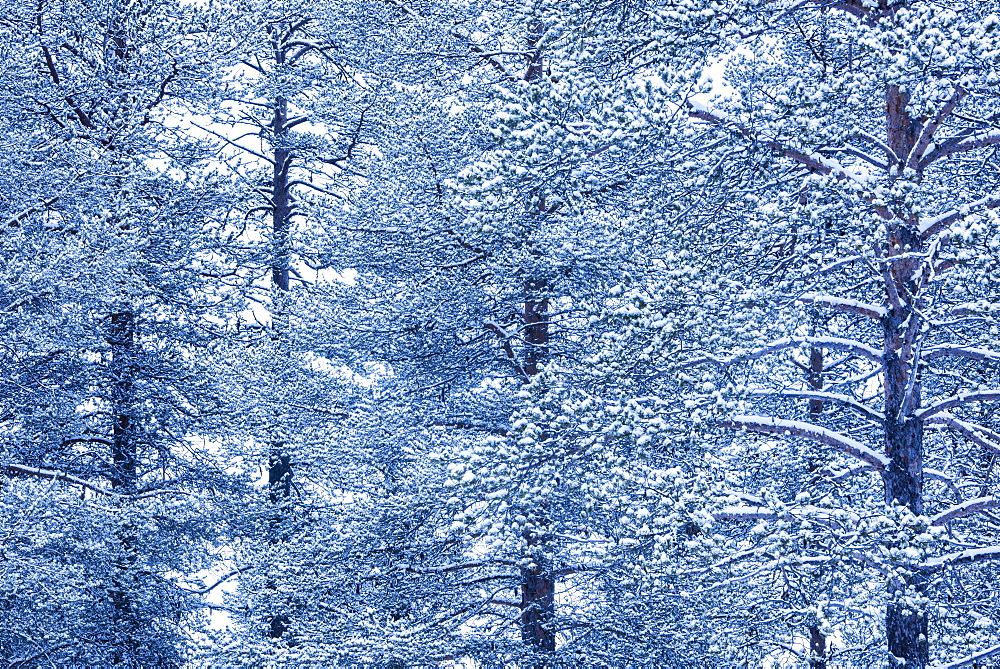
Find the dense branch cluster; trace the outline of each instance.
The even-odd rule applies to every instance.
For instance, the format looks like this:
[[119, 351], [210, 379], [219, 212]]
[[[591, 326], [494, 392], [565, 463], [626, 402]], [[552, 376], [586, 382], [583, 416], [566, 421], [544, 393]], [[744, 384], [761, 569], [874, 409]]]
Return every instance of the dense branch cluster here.
[[352, 0], [346, 1], [14, 0], [0, 24], [0, 661], [19, 668], [77, 663], [104, 666], [639, 666], [966, 667], [998, 658], [1000, 526], [1000, 20], [995, 2], [763, 0]]

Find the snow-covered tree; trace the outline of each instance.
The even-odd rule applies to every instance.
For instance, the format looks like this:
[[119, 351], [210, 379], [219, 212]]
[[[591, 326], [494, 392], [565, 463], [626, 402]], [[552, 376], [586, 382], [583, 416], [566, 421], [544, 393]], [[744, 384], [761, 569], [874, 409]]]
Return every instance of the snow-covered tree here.
[[[702, 467], [689, 459], [684, 476], [708, 483], [704, 506], [690, 517], [692, 535], [664, 538], [661, 557], [685, 553], [692, 564], [669, 569], [675, 590], [690, 596], [731, 591], [724, 604], [768, 636], [749, 644], [809, 657], [812, 665], [881, 663], [887, 655], [900, 666], [917, 667], [985, 652], [996, 608], [990, 597], [989, 561], [1000, 555], [992, 509], [997, 506], [991, 465], [997, 449], [991, 404], [997, 400], [993, 314], [997, 199], [993, 195], [998, 38], [995, 8], [990, 2], [955, 10], [919, 3], [722, 4], [716, 10], [720, 29], [728, 34], [717, 55], [725, 73], [713, 97], [688, 100], [692, 136], [713, 128], [720, 145], [703, 149], [688, 165], [693, 178], [725, 189], [717, 217], [682, 232], [693, 261], [688, 276], [668, 276], [645, 303], [649, 333], [670, 332], [657, 354], [674, 360], [659, 371], [685, 383], [691, 433], [662, 438], [703, 454]], [[675, 301], [677, 294], [700, 300], [700, 314]], [[720, 646], [733, 643], [730, 628], [717, 629]], [[682, 495], [663, 495], [675, 512]], [[705, 580], [703, 588], [684, 584], [691, 575]]]
[[213, 223], [224, 210], [202, 165], [198, 145], [173, 136], [164, 122], [180, 95], [194, 95], [214, 54], [205, 39], [218, 24], [213, 13], [171, 3], [42, 3], [12, 4], [4, 22], [3, 143], [11, 150], [5, 155], [2, 254], [2, 440], [7, 564], [15, 565], [4, 588], [3, 655], [13, 663], [71, 662], [176, 665], [181, 661], [191, 629], [199, 627], [196, 572], [207, 565], [221, 519], [206, 502], [208, 491], [230, 488], [218, 465], [203, 458], [191, 439], [215, 431], [220, 404], [205, 355], [215, 338], [210, 319], [217, 298], [204, 279], [213, 273]]

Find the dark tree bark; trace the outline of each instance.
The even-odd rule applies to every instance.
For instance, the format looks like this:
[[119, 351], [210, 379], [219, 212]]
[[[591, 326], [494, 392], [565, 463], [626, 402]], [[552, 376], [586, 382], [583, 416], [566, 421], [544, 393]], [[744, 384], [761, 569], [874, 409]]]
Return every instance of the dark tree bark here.
[[[111, 454], [112, 458], [110, 481], [112, 488], [126, 494], [134, 492], [137, 487], [137, 422], [134, 416], [134, 400], [136, 365], [136, 317], [130, 309], [109, 315], [106, 337], [111, 349], [109, 366], [110, 378], [109, 398], [111, 406], [112, 424]], [[123, 555], [116, 562], [117, 574], [113, 577], [109, 594], [113, 610], [112, 623], [112, 657], [115, 664], [129, 663], [137, 654], [138, 649], [136, 640], [139, 624], [138, 616], [130, 591], [135, 572], [137, 542], [134, 530], [126, 525], [118, 533]]]
[[[271, 159], [273, 163], [270, 203], [272, 226], [272, 282], [278, 293], [272, 315], [277, 341], [283, 336], [282, 329], [287, 325], [283, 316], [284, 296], [290, 289], [291, 243], [291, 220], [294, 208], [294, 201], [289, 176], [294, 157], [288, 146], [289, 127], [286, 98], [280, 94], [275, 97], [270, 125], [271, 133]], [[288, 540], [288, 506], [292, 490], [293, 470], [286, 442], [274, 441], [271, 447], [268, 476], [270, 502], [274, 507], [274, 514], [271, 519], [269, 541], [273, 544]], [[279, 23], [268, 27], [276, 68], [285, 68], [289, 48], [288, 43], [296, 26]], [[278, 614], [269, 617], [267, 635], [276, 639], [283, 637], [288, 630], [291, 621], [288, 615]]]
[[[916, 338], [921, 320], [913, 302], [918, 299], [918, 288], [912, 278], [918, 266], [916, 260], [901, 260], [891, 264], [887, 277], [889, 296], [889, 310], [883, 321], [885, 340], [883, 360], [885, 384], [885, 446], [890, 462], [884, 474], [885, 500], [887, 504], [900, 503], [916, 515], [923, 515], [923, 423], [913, 414], [920, 407], [920, 381], [915, 359]], [[929, 664], [928, 621], [924, 611], [911, 611], [893, 601], [886, 609], [886, 634], [889, 654], [901, 660], [905, 669], [923, 669]], [[897, 99], [906, 97], [890, 95], [888, 108], [891, 145], [909, 150], [915, 140], [912, 128], [913, 122], [908, 119], [896, 119], [896, 115], [906, 115], [905, 104]], [[911, 225], [901, 224], [893, 227], [888, 235], [887, 256], [900, 255], [920, 248], [919, 234]], [[926, 590], [926, 580], [917, 572], [890, 583], [889, 593], [898, 597], [911, 588], [918, 595]], [[895, 108], [894, 104], [903, 105], [902, 109]]]
[[[826, 657], [827, 639], [816, 623], [809, 625], [810, 649], [809, 669], [827, 669]], [[812, 346], [810, 350], [810, 354], [807, 381], [812, 390], [822, 391], [824, 386], [823, 375], [824, 358], [822, 348]], [[822, 414], [824, 404], [822, 400], [811, 398], [808, 402], [808, 411], [810, 420], [816, 422]], [[812, 459], [808, 464], [809, 472], [815, 471], [819, 466], [818, 460]]]
[[[521, 581], [520, 624], [522, 640], [537, 652], [553, 652], [556, 648], [556, 635], [552, 625], [555, 617], [555, 593], [556, 581], [547, 562], [536, 555], [535, 567], [521, 569]], [[547, 280], [530, 276], [524, 283], [525, 296], [522, 317], [525, 339], [525, 349], [523, 370], [528, 383], [537, 375], [549, 352], [550, 333], [547, 312], [549, 301], [547, 293], [549, 285]], [[532, 26], [527, 42], [530, 52], [524, 77], [527, 82], [537, 81], [543, 74], [542, 54], [538, 44], [543, 33], [541, 24]], [[527, 537], [529, 546], [538, 546], [543, 553], [546, 538], [537, 534]], [[543, 198], [537, 209], [533, 214], [542, 225], [548, 212]]]
[[811, 625], [809, 629], [810, 635], [810, 661], [809, 663], [810, 669], [827, 669], [826, 657], [827, 641], [817, 625]]

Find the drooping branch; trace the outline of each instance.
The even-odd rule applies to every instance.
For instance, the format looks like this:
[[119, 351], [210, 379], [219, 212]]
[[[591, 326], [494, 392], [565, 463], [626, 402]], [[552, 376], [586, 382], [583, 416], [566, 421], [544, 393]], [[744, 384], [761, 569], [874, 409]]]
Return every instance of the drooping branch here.
[[880, 319], [885, 317], [886, 313], [886, 309], [882, 307], [860, 302], [855, 300], [851, 300], [825, 295], [813, 294], [809, 293], [801, 296], [798, 301], [826, 307], [840, 312], [866, 316], [875, 319]]
[[925, 422], [929, 425], [943, 425], [959, 432], [972, 442], [1000, 456], [1000, 434], [986, 428], [956, 418], [949, 413], [944, 413], [934, 416]]
[[755, 390], [750, 393], [754, 395], [789, 397], [836, 402], [857, 411], [868, 418], [879, 422], [884, 421], [885, 417], [882, 413], [874, 410], [856, 401], [848, 396], [834, 393], [819, 391], [808, 391], [786, 390], [777, 391]]
[[962, 393], [957, 395], [930, 405], [919, 411], [915, 414], [918, 419], [925, 419], [957, 406], [984, 401], [991, 401], [1000, 400], [1000, 389], [990, 389], [990, 390]]
[[772, 417], [737, 415], [720, 423], [725, 427], [765, 434], [773, 434], [798, 437], [829, 446], [869, 464], [880, 472], [884, 472], [890, 460], [856, 440], [823, 427], [804, 422], [778, 419]]
[[3, 467], [8, 474], [33, 476], [45, 479], [56, 480], [80, 486], [101, 495], [110, 497], [135, 500], [165, 494], [189, 495], [187, 491], [165, 489], [161, 490], [153, 490], [131, 494], [121, 494], [91, 483], [81, 478], [53, 470], [16, 464], [8, 464]]
[[977, 513], [1000, 507], [1000, 499], [992, 497], [981, 497], [966, 501], [947, 510], [935, 516], [932, 520], [931, 525], [943, 525], [954, 519], [968, 516]]

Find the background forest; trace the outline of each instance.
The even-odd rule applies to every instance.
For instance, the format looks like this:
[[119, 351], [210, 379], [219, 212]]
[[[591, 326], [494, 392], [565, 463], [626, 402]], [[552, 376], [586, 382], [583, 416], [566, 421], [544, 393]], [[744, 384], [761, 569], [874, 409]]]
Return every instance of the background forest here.
[[19, 669], [69, 664], [137, 666], [800, 667], [970, 667], [1000, 661], [996, 623], [1000, 614], [1000, 330], [1000, 20], [995, 0], [352, 0], [8, 0], [0, 25], [0, 661]]

